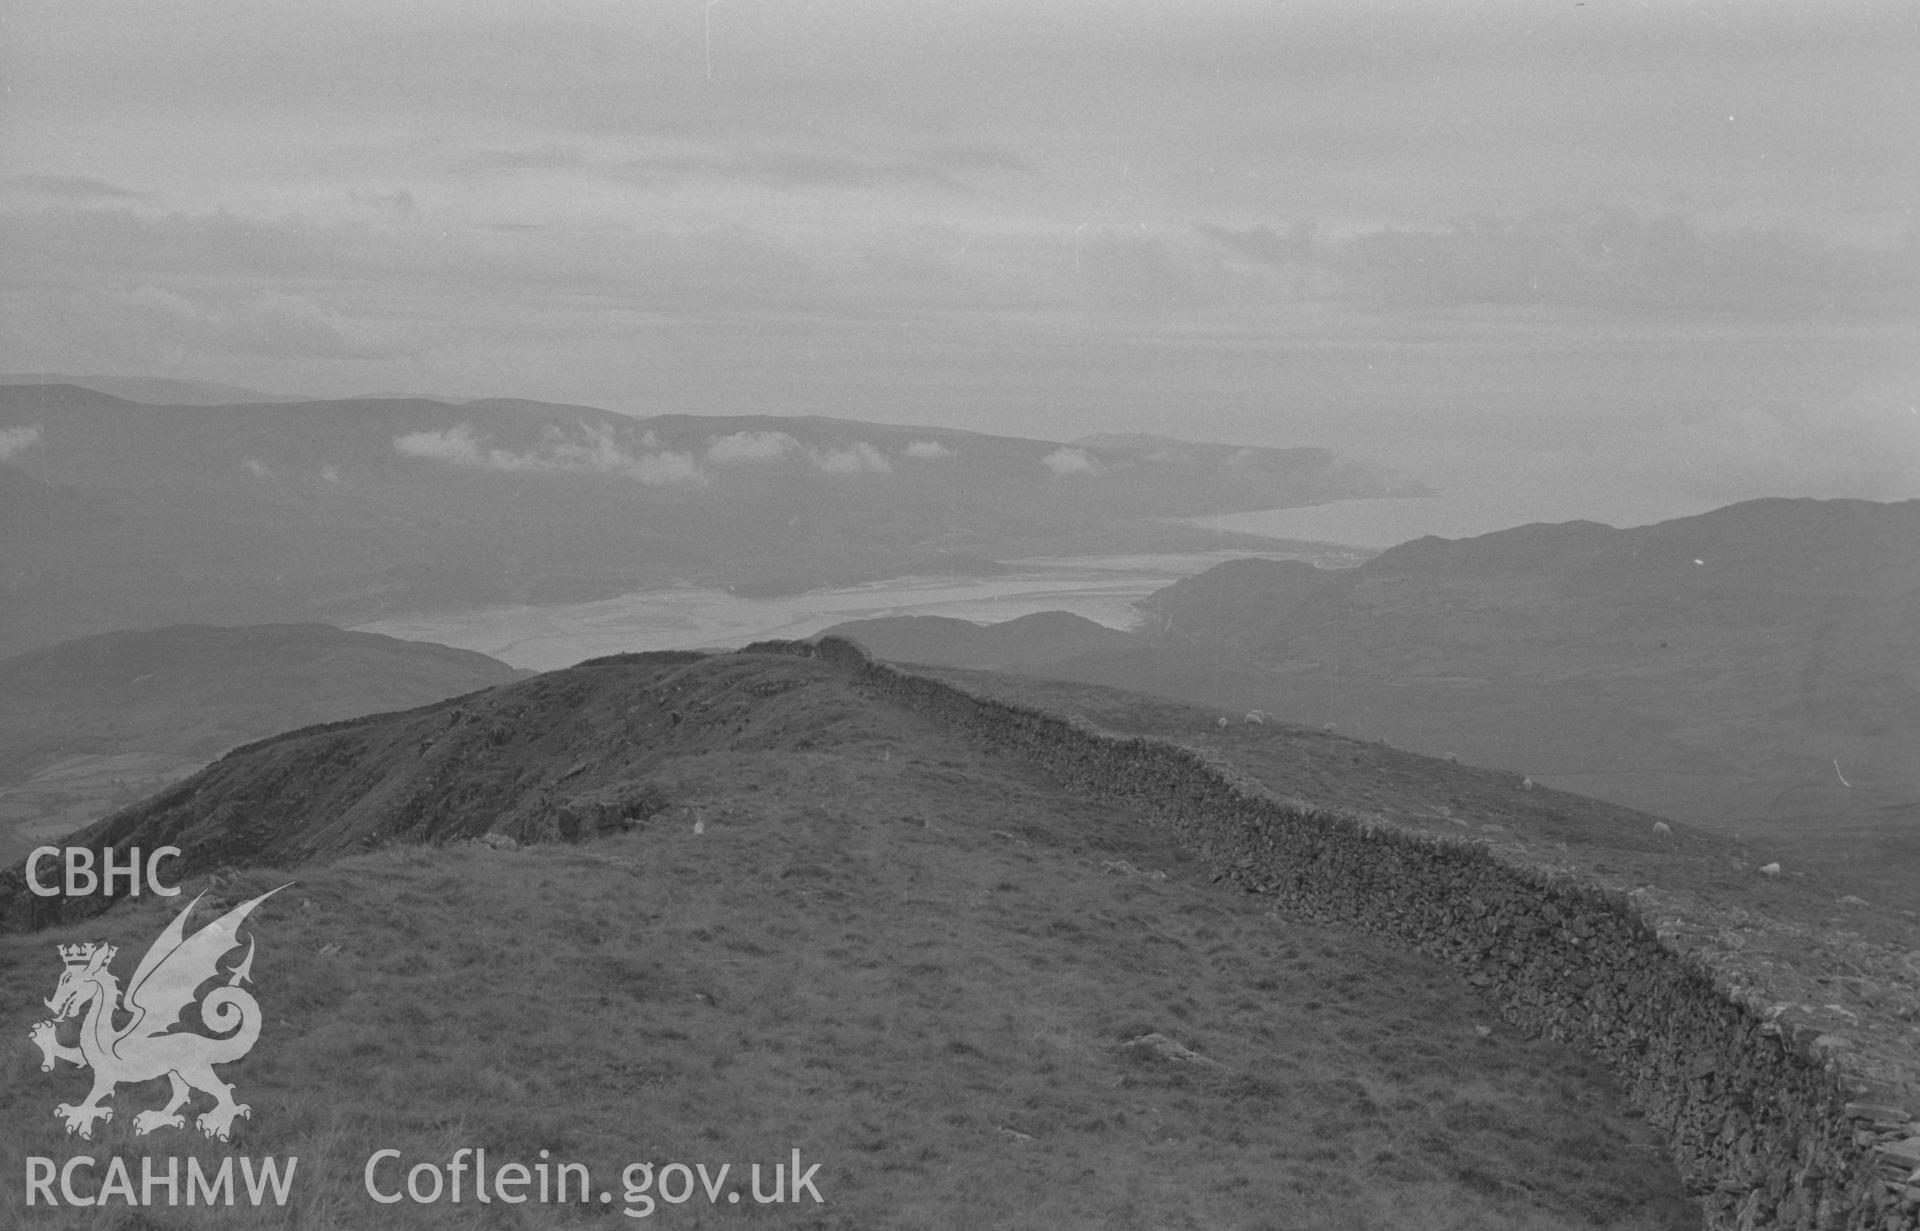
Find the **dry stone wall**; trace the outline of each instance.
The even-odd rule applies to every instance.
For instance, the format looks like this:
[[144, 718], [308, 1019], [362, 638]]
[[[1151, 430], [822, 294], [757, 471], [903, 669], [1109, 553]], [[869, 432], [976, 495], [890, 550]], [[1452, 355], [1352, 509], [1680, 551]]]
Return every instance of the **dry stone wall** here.
[[1667, 944], [1630, 896], [1516, 865], [1479, 844], [1444, 840], [1276, 798], [1226, 765], [1190, 748], [1099, 732], [1075, 720], [971, 694], [956, 686], [872, 662], [856, 645], [832, 638], [817, 644], [766, 643], [748, 648], [800, 654], [838, 662], [872, 693], [964, 732], [985, 747], [1029, 759], [1076, 792], [1133, 806], [1171, 826], [1227, 880], [1278, 899], [1295, 911], [1389, 937], [1457, 967], [1517, 1026], [1584, 1046], [1606, 1058], [1634, 1101], [1665, 1134], [1677, 1164], [1715, 1228], [1789, 1228], [1801, 1231], [1917, 1231], [1920, 1223], [1920, 1114], [1907, 1100], [1858, 1101], [1859, 1083], [1818, 1032], [1770, 1020], [1748, 991], [1702, 961]]

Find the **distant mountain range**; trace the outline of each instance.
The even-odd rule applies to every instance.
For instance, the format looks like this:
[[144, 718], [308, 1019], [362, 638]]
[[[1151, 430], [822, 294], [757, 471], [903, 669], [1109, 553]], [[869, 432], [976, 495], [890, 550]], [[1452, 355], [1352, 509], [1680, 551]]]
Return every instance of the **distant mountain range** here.
[[656, 416], [638, 419], [598, 409], [506, 400], [467, 402], [380, 399], [207, 406], [139, 404], [71, 385], [0, 386], [0, 521], [0, 652], [16, 652], [82, 633], [187, 621], [356, 623], [386, 615], [489, 604], [573, 602], [686, 581], [764, 595], [903, 574], [928, 558], [989, 560], [1005, 556], [1270, 545], [1272, 541], [1200, 530], [1168, 519], [1421, 490], [1400, 477], [1317, 449], [1265, 449], [1143, 441], [1080, 445], [821, 418]]
[[281, 403], [305, 400], [301, 397], [270, 393], [240, 386], [180, 378], [93, 376], [48, 373], [0, 374], [0, 386], [30, 386], [69, 385], [131, 401], [162, 405], [213, 405]]
[[[1620, 530], [1589, 522], [1528, 526], [1466, 540], [1418, 539], [1344, 571], [1257, 558], [1225, 563], [1143, 600], [1144, 630], [1120, 644], [1021, 659], [1019, 670], [1206, 703], [1237, 718], [1252, 710], [1478, 764], [1506, 767], [1567, 789], [1755, 835], [1794, 835], [1810, 856], [1877, 866], [1920, 909], [1920, 880], [1920, 502], [1759, 500], [1652, 526]], [[982, 665], [977, 645], [1002, 633], [893, 624], [842, 630], [880, 655], [955, 666]]]
[[0, 661], [0, 863], [12, 863], [28, 846], [100, 817], [195, 770], [233, 747], [295, 728], [383, 711], [408, 709], [528, 675], [482, 654], [318, 625], [231, 627], [186, 626], [96, 635]]

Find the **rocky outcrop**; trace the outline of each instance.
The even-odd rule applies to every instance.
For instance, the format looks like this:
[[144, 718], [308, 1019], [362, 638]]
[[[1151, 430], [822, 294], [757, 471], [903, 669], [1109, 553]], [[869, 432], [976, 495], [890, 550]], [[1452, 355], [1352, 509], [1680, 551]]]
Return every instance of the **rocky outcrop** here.
[[1896, 1022], [1876, 1035], [1872, 1052], [1785, 1013], [1764, 982], [1674, 938], [1664, 900], [1527, 865], [1482, 842], [1452, 840], [1278, 798], [1214, 756], [1167, 742], [1113, 736], [1075, 720], [969, 693], [960, 687], [875, 663], [853, 644], [832, 639], [817, 643], [761, 643], [754, 650], [800, 654], [838, 663], [884, 699], [962, 731], [985, 747], [1022, 757], [1087, 797], [1124, 802], [1172, 827], [1217, 869], [1217, 877], [1274, 898], [1293, 911], [1387, 936], [1451, 964], [1496, 1002], [1508, 1022], [1588, 1047], [1608, 1061], [1630, 1096], [1666, 1134], [1676, 1163], [1716, 1228], [1791, 1228], [1797, 1231], [1916, 1231], [1920, 1216], [1920, 1110], [1911, 1029]]

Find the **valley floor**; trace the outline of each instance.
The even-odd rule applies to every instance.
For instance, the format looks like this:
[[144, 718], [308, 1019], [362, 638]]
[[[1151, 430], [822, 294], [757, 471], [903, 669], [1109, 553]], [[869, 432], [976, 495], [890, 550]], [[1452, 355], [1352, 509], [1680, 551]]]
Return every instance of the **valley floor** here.
[[1350, 564], [1358, 556], [1330, 548], [1321, 553], [1244, 551], [1039, 558], [1012, 561], [1010, 573], [981, 577], [921, 576], [816, 590], [779, 598], [745, 598], [716, 589], [688, 586], [571, 604], [502, 606], [407, 615], [360, 624], [354, 629], [480, 651], [519, 667], [552, 671], [598, 655], [626, 652], [734, 646], [771, 638], [800, 639], [847, 620], [897, 615], [938, 615], [991, 624], [1042, 611], [1067, 611], [1113, 628], [1128, 629], [1140, 616], [1133, 603], [1183, 577], [1202, 572], [1227, 559], [1257, 554], [1274, 559], [1305, 558]]

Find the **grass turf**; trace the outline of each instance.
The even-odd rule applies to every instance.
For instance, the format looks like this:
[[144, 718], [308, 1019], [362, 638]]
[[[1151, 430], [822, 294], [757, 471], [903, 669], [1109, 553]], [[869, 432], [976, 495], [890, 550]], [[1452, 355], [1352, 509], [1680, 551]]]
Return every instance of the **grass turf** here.
[[[1446, 968], [1367, 939], [1275, 916], [1268, 902], [1213, 884], [1160, 831], [1125, 813], [1072, 800], [1032, 773], [989, 758], [908, 718], [841, 710], [822, 718], [819, 751], [705, 752], [662, 765], [657, 776], [678, 803], [632, 833], [580, 846], [519, 850], [396, 848], [286, 873], [254, 868], [219, 890], [233, 900], [297, 879], [253, 917], [263, 1037], [224, 1073], [254, 1110], [227, 1146], [176, 1131], [135, 1138], [131, 1113], [164, 1102], [164, 1082], [123, 1089], [96, 1142], [67, 1139], [51, 1108], [85, 1094], [85, 1074], [65, 1065], [47, 1075], [24, 1043], [5, 1058], [0, 1127], [6, 1157], [124, 1156], [138, 1179], [141, 1154], [300, 1158], [287, 1208], [28, 1210], [19, 1173], [0, 1185], [0, 1222], [25, 1227], [533, 1227], [624, 1224], [620, 1169], [634, 1161], [732, 1166], [716, 1205], [702, 1192], [645, 1220], [683, 1227], [1505, 1229], [1696, 1227], [1699, 1217], [1649, 1129], [1625, 1109], [1597, 1064], [1560, 1045], [1516, 1036]], [[491, 1162], [581, 1161], [611, 1203], [376, 1205], [361, 1189], [361, 1169], [375, 1148], [442, 1165], [459, 1146], [485, 1147]], [[0, 982], [15, 990], [8, 1018], [24, 1035], [59, 972], [52, 944], [107, 935], [123, 947], [121, 978], [176, 906], [145, 900], [74, 928], [0, 939]], [[799, 1149], [824, 1203], [754, 1204], [746, 1165], [787, 1161]]]

